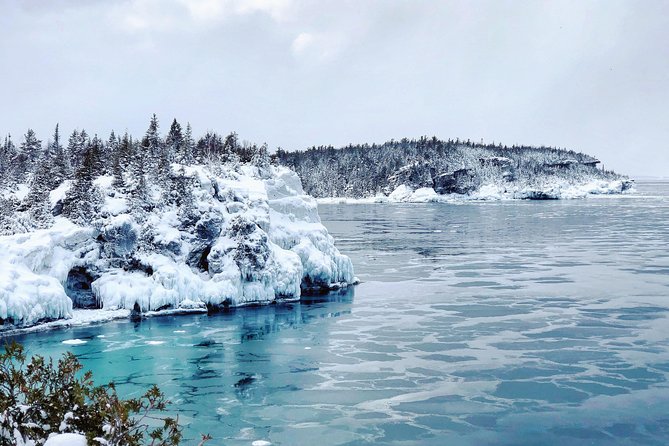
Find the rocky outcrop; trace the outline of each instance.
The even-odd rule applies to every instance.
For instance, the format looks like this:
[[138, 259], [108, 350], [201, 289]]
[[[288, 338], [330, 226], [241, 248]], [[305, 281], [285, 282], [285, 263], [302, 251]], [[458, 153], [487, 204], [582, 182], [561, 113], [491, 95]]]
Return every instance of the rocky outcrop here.
[[460, 169], [453, 172], [440, 174], [435, 178], [434, 185], [434, 190], [439, 194], [467, 194], [478, 189], [480, 185], [480, 179], [474, 169]]
[[16, 326], [31, 325], [45, 320], [68, 318], [76, 308], [127, 309], [139, 313], [152, 310], [206, 308], [275, 302], [281, 299], [296, 300], [305, 292], [342, 287], [355, 282], [351, 260], [337, 251], [334, 241], [320, 221], [315, 200], [304, 194], [298, 176], [287, 168], [269, 167], [263, 172], [257, 166], [243, 165], [235, 169], [220, 169], [217, 175], [206, 166], [175, 166], [186, 171], [193, 184], [191, 209], [186, 216], [183, 208], [167, 205], [140, 212], [134, 212], [119, 204], [124, 198], [123, 190], [115, 190], [108, 179], [96, 180], [109, 210], [87, 228], [77, 225], [61, 216], [56, 218], [52, 227], [23, 234], [0, 237], [0, 250], [5, 254], [0, 260], [0, 318]]

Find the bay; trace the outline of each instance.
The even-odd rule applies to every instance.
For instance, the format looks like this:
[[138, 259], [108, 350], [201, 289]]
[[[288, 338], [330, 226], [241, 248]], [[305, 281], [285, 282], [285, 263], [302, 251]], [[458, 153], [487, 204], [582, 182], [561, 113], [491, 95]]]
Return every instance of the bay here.
[[113, 379], [124, 396], [138, 396], [155, 382], [169, 396], [190, 440], [205, 432], [215, 437], [210, 444], [247, 445], [261, 439], [276, 445], [346, 445], [369, 444], [412, 445], [560, 444], [583, 445], [663, 445], [669, 443], [669, 182], [641, 182], [633, 194], [560, 201], [516, 201], [449, 204], [343, 204], [319, 206], [320, 215], [343, 253], [351, 256], [361, 285], [296, 303], [233, 310], [213, 315], [166, 316], [134, 322], [124, 321], [16, 336], [31, 354], [57, 356], [66, 351], [73, 351], [101, 384]]

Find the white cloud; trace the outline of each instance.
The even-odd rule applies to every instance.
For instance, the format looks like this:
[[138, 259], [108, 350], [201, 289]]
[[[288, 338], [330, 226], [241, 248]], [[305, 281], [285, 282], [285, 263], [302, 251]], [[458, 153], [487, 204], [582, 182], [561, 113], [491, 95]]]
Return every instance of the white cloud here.
[[129, 31], [169, 31], [175, 29], [187, 28], [194, 24], [210, 24], [217, 23], [230, 17], [238, 15], [265, 14], [277, 22], [283, 22], [288, 20], [293, 16], [295, 5], [294, 0], [130, 0], [116, 5], [112, 14], [112, 22], [120, 24], [123, 28]]
[[291, 18], [296, 6], [294, 0], [234, 0], [230, 2], [234, 4], [235, 11], [240, 14], [256, 13], [256, 12], [268, 14], [271, 17], [276, 21], [285, 21]]
[[111, 22], [119, 25], [124, 29], [131, 32], [140, 31], [149, 31], [154, 30], [167, 31], [178, 27], [183, 16], [183, 10], [179, 5], [171, 1], [147, 0], [131, 0], [133, 1], [118, 3], [111, 11], [110, 16]]
[[294, 56], [301, 58], [306, 58], [323, 62], [329, 61], [334, 59], [344, 50], [349, 41], [341, 34], [334, 32], [322, 32], [316, 33], [302, 32], [297, 35], [293, 41], [291, 47]]
[[292, 44], [292, 49], [293, 53], [297, 55], [301, 54], [308, 49], [313, 42], [313, 35], [309, 33], [303, 32], [298, 35], [294, 40]]

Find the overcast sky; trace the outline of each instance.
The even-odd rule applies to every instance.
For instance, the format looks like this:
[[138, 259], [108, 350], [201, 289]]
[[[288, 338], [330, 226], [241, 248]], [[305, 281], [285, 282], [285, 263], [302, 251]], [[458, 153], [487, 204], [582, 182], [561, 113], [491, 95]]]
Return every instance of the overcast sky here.
[[669, 1], [541, 1], [259, 0], [0, 0], [0, 134], [11, 132], [17, 142], [30, 126], [46, 141], [58, 121], [67, 134], [77, 127], [106, 137], [111, 129], [143, 135], [151, 113], [157, 113], [164, 131], [175, 116], [183, 124], [189, 120], [197, 136], [210, 129], [225, 133], [235, 129], [242, 139], [297, 150], [313, 145], [375, 142], [423, 135], [574, 148], [599, 157], [606, 167], [634, 175], [669, 176]]

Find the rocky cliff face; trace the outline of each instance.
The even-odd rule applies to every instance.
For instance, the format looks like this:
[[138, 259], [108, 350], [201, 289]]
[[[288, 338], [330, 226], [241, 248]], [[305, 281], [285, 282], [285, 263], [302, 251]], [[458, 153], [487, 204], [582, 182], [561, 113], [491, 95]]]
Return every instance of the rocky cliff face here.
[[[174, 166], [192, 181], [191, 202], [186, 206], [159, 206], [143, 211], [132, 210], [130, 197], [112, 186], [111, 177], [99, 177], [94, 181], [103, 198], [100, 215], [88, 226], [78, 225], [61, 216], [56, 218], [52, 227], [23, 234], [0, 237], [0, 249], [4, 254], [0, 262], [0, 320], [4, 325], [22, 326], [50, 320], [70, 317], [75, 308], [136, 309], [140, 311], [231, 306], [297, 299], [307, 290], [338, 288], [355, 282], [351, 260], [338, 252], [332, 238], [320, 221], [315, 200], [304, 193], [298, 175], [286, 168], [272, 166], [262, 169], [247, 164], [235, 169], [213, 169], [202, 165]], [[53, 210], [60, 205], [58, 197], [54, 197]]]

